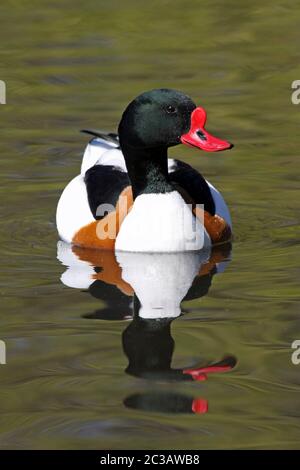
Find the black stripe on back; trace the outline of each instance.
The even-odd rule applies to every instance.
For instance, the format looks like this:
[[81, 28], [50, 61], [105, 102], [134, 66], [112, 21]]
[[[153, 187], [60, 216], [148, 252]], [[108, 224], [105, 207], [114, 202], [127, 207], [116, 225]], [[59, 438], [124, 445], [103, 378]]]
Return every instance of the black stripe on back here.
[[175, 160], [174, 170], [173, 167], [170, 172], [170, 177], [171, 181], [175, 182], [185, 190], [195, 202], [197, 204], [204, 204], [205, 210], [209, 212], [211, 215], [215, 215], [215, 204], [209, 187], [207, 183], [201, 174], [189, 165], [179, 160]]
[[130, 183], [127, 173], [126, 173], [119, 168], [114, 166], [104, 165], [95, 165], [87, 171], [84, 178], [87, 190], [89, 205], [95, 219], [99, 220], [104, 217], [105, 214], [101, 216], [97, 216], [97, 208], [102, 204], [112, 204], [115, 208], [120, 194]]

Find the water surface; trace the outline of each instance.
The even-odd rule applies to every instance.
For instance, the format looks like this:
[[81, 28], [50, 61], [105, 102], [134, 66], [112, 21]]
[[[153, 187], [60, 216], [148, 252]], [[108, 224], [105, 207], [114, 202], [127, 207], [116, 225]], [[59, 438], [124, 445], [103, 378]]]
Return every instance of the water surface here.
[[[300, 337], [299, 302], [299, 108], [291, 103], [291, 82], [300, 78], [299, 53], [299, 10], [293, 1], [195, 1], [189, 6], [182, 0], [152, 2], [146, 6], [135, 0], [121, 1], [66, 0], [43, 5], [39, 2], [7, 0], [1, 7], [1, 46], [0, 79], [7, 83], [7, 104], [0, 107], [1, 243], [1, 337], [7, 345], [7, 364], [0, 366], [0, 448], [195, 449], [218, 448], [300, 448], [300, 367], [291, 363], [291, 343]], [[130, 326], [133, 306], [126, 295], [117, 296], [118, 287], [95, 297], [87, 290], [67, 287], [60, 279], [66, 269], [57, 258], [57, 236], [55, 226], [55, 211], [58, 198], [66, 183], [78, 173], [86, 137], [77, 133], [80, 128], [94, 127], [115, 130], [122, 111], [128, 102], [140, 92], [156, 87], [170, 87], [182, 90], [208, 110], [208, 129], [236, 144], [234, 150], [222, 154], [208, 155], [180, 146], [170, 152], [195, 166], [221, 190], [231, 210], [235, 236], [231, 260], [223, 274], [214, 275], [206, 295], [182, 301], [183, 315], [171, 321], [170, 330], [175, 346], [172, 356], [172, 370], [215, 363], [226, 357], [236, 358], [237, 363], [229, 372], [210, 374], [205, 381], [180, 381], [128, 372], [129, 362], [122, 339]], [[192, 413], [188, 406], [195, 397], [208, 402], [207, 413]], [[157, 407], [157, 403], [176, 403], [175, 408]]]

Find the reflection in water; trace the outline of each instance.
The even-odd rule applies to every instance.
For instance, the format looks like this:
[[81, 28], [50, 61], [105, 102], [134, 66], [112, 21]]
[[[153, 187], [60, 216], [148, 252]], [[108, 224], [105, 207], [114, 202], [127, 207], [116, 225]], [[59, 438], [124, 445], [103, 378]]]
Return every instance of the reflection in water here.
[[124, 401], [124, 405], [129, 408], [152, 412], [175, 413], [192, 413], [203, 414], [208, 411], [208, 404], [207, 400], [200, 398], [193, 399], [195, 398], [179, 393], [170, 393], [162, 392], [160, 393], [155, 392], [151, 393], [145, 393], [133, 394], [127, 397]]
[[[164, 254], [132, 253], [103, 251], [77, 248], [59, 241], [58, 246], [58, 258], [67, 268], [61, 277], [62, 282], [69, 287], [89, 290], [91, 295], [105, 302], [107, 306], [83, 316], [86, 318], [108, 320], [132, 320], [122, 334], [124, 352], [128, 359], [127, 373], [133, 376], [151, 380], [178, 381], [205, 381], [210, 374], [230, 371], [236, 365], [236, 359], [230, 355], [217, 362], [194, 367], [190, 365], [177, 369], [171, 367], [174, 345], [174, 341], [171, 334], [171, 323], [182, 314], [181, 302], [199, 298], [207, 294], [214, 275], [223, 271], [230, 255], [231, 245], [215, 247], [210, 251]], [[126, 407], [148, 411], [176, 413], [206, 413], [209, 405], [205, 399], [192, 397], [179, 393], [147, 393], [129, 395], [124, 401]]]

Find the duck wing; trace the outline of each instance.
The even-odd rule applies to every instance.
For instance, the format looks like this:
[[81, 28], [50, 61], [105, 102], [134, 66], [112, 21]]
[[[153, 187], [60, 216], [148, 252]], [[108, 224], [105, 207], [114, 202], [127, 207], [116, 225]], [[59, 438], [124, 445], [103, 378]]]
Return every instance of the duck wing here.
[[84, 179], [87, 191], [88, 200], [90, 209], [95, 219], [98, 220], [104, 217], [104, 214], [100, 213], [98, 208], [102, 205], [111, 205], [116, 207], [119, 197], [123, 190], [131, 184], [127, 173], [118, 167], [110, 165], [95, 165], [86, 172]]
[[169, 160], [169, 173], [171, 181], [182, 188], [190, 197], [196, 204], [204, 204], [204, 210], [215, 216], [216, 210], [215, 202], [210, 189], [209, 185], [202, 175], [196, 170], [192, 167], [186, 163], [179, 160]]

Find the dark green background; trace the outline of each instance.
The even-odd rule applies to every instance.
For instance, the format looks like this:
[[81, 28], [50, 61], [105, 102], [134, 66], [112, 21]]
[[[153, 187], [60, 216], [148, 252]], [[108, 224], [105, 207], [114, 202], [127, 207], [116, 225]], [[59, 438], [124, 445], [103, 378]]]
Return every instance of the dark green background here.
[[[55, 1], [9, 0], [0, 5], [0, 79], [7, 83], [7, 104], [0, 106], [1, 278], [1, 338], [7, 343], [7, 365], [0, 365], [0, 448], [183, 448], [300, 448], [300, 367], [291, 363], [291, 343], [300, 336], [299, 281], [299, 187], [300, 107], [291, 103], [291, 82], [300, 78], [299, 53], [300, 8], [295, 1], [174, 0], [142, 2], [135, 0], [116, 1], [74, 0]], [[236, 145], [232, 151], [216, 155], [199, 153], [195, 150], [176, 147], [170, 152], [194, 165], [221, 190], [231, 208], [235, 235], [233, 259], [224, 275], [216, 277], [208, 296], [184, 306], [191, 312], [173, 323], [173, 335], [176, 342], [174, 366], [182, 366], [200, 360], [206, 362], [220, 359], [225, 352], [233, 354], [240, 360], [235, 370], [228, 374], [214, 375], [204, 384], [177, 385], [164, 383], [151, 384], [125, 375], [126, 360], [121, 347], [121, 333], [127, 324], [86, 320], [80, 316], [101, 307], [100, 303], [87, 294], [63, 286], [59, 278], [64, 269], [56, 259], [55, 207], [61, 191], [69, 180], [77, 174], [87, 138], [77, 132], [83, 126], [114, 130], [125, 106], [135, 95], [154, 87], [171, 87], [184, 91], [208, 111], [208, 128]], [[153, 389], [178, 391], [207, 398], [210, 411], [204, 416], [155, 414], [125, 409], [121, 402], [129, 394]]]

